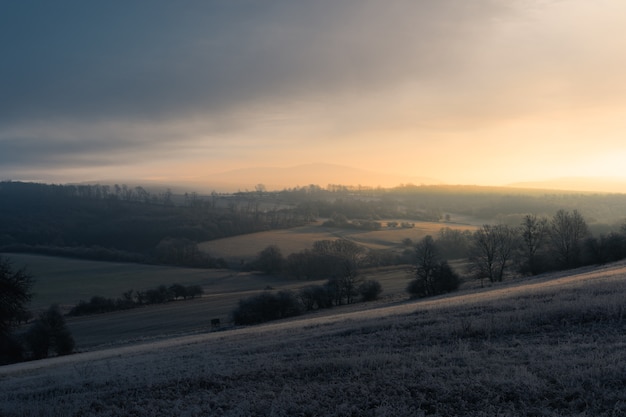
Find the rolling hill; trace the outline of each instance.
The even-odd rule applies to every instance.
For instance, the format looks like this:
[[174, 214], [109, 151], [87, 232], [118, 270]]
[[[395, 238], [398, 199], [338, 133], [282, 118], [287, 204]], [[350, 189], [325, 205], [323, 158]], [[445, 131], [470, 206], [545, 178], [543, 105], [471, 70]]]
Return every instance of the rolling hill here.
[[488, 288], [472, 288], [444, 297], [386, 305], [375, 304], [363, 310], [332, 310], [323, 314], [223, 332], [213, 332], [0, 367], [0, 414], [4, 416], [111, 415], [162, 416], [176, 415], [267, 416], [309, 415], [336, 416], [398, 416], [419, 415], [445, 416], [530, 415], [555, 416], [578, 415], [613, 416], [626, 414], [626, 320], [626, 262], [600, 267], [588, 268], [511, 282]]

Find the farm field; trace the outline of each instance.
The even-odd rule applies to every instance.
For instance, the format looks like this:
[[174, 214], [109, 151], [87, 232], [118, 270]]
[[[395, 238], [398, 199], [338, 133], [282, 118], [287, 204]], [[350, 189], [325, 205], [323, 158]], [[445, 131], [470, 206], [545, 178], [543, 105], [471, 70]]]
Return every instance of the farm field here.
[[[308, 285], [320, 284], [326, 281], [291, 280], [279, 277], [227, 270], [198, 269], [78, 260], [37, 255], [7, 254], [17, 268], [27, 264], [27, 270], [35, 277], [34, 290], [35, 294], [30, 307], [35, 311], [46, 308], [52, 304], [59, 304], [66, 311], [81, 300], [87, 301], [94, 295], [116, 298], [129, 289], [141, 290], [174, 283], [203, 286], [204, 296], [193, 300], [177, 301], [122, 311], [78, 317], [66, 317], [67, 324], [77, 344], [77, 351], [93, 350], [108, 346], [125, 344], [211, 330], [211, 319], [219, 319], [222, 327], [230, 326], [231, 314], [240, 300], [268, 289], [283, 290], [297, 290]], [[408, 273], [405, 266], [362, 271], [363, 279], [377, 279], [384, 289], [382, 296], [384, 300], [407, 299], [405, 289], [408, 282]]]
[[[408, 238], [414, 241], [418, 241], [429, 234], [435, 236], [441, 228], [447, 227], [463, 230], [475, 230], [478, 226], [467, 223], [455, 223], [423, 222], [407, 221], [415, 224], [415, 228], [387, 227], [387, 220], [382, 222], [383, 226], [381, 230], [373, 231], [333, 228], [321, 226], [323, 220], [311, 225], [282, 230], [275, 230], [243, 235], [203, 242], [199, 245], [200, 249], [217, 258], [221, 257], [230, 262], [248, 261], [256, 257], [260, 251], [270, 245], [275, 245], [279, 247], [284, 256], [306, 249], [310, 249], [315, 241], [342, 238], [347, 239], [370, 249], [389, 249], [401, 246], [403, 239]], [[399, 218], [398, 222], [406, 221]]]
[[510, 282], [487, 288], [470, 289], [432, 299], [384, 305], [377, 304], [360, 311], [338, 311], [222, 332], [205, 333], [0, 367], [0, 416], [117, 415], [154, 416], [186, 415], [257, 416], [426, 416], [496, 416], [620, 416], [626, 413], [626, 262], [596, 268], [590, 268]]
[[219, 292], [234, 291], [246, 288], [254, 289], [259, 285], [273, 285], [277, 281], [270, 279], [251, 279], [249, 275], [239, 275], [237, 280], [230, 279], [236, 275], [236, 271], [211, 269], [200, 269], [125, 263], [105, 262], [26, 254], [3, 254], [11, 260], [16, 268], [26, 266], [28, 272], [34, 276], [35, 282], [33, 288], [34, 296], [30, 307], [34, 309], [45, 309], [51, 304], [58, 304], [62, 306], [74, 305], [81, 300], [87, 301], [95, 295], [111, 298], [121, 297], [122, 293], [129, 290], [143, 290], [176, 283], [187, 285], [201, 285], [208, 293], [216, 286]]

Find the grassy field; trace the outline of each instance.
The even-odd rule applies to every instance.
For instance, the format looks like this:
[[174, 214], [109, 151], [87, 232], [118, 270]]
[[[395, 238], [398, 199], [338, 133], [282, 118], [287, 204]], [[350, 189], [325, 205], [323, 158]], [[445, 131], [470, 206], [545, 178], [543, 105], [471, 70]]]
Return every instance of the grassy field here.
[[599, 268], [592, 268], [510, 282], [483, 289], [475, 288], [432, 299], [341, 309], [265, 325], [192, 335], [26, 363], [0, 367], [0, 416], [112, 416], [123, 415], [146, 416], [196, 415], [239, 416], [626, 416], [626, 262]]
[[[231, 262], [248, 261], [256, 257], [260, 251], [270, 245], [275, 245], [279, 247], [284, 256], [306, 249], [310, 249], [315, 241], [330, 239], [345, 238], [370, 249], [389, 249], [401, 247], [403, 239], [408, 238], [416, 242], [429, 234], [435, 236], [441, 228], [448, 227], [461, 230], [475, 230], [477, 226], [469, 224], [409, 221], [415, 224], [414, 228], [387, 227], [387, 221], [382, 222], [383, 226], [380, 230], [372, 231], [323, 227], [321, 221], [315, 224], [284, 230], [276, 230], [219, 239], [201, 243], [199, 248], [214, 257], [221, 257]], [[397, 222], [407, 221], [401, 219]]]
[[[77, 350], [82, 351], [97, 349], [107, 346], [131, 343], [138, 341], [211, 330], [211, 319], [220, 319], [222, 326], [230, 326], [230, 315], [241, 299], [261, 292], [269, 288], [277, 290], [297, 290], [307, 285], [320, 284], [326, 281], [301, 281], [252, 273], [227, 270], [211, 270], [89, 261], [34, 255], [7, 254], [17, 268], [27, 264], [27, 269], [35, 278], [34, 290], [35, 295], [30, 306], [34, 311], [45, 309], [52, 304], [60, 304], [66, 311], [80, 300], [88, 300], [95, 295], [116, 298], [129, 289], [143, 290], [177, 282], [186, 285], [201, 285], [205, 293], [203, 297], [192, 300], [170, 302], [164, 305], [153, 305], [125, 311], [80, 317], [67, 317], [67, 323], [77, 343]], [[406, 267], [395, 267], [362, 272], [364, 279], [377, 279], [384, 288], [383, 297], [385, 301], [406, 298], [405, 289], [408, 282]]]
[[224, 290], [221, 285], [235, 274], [234, 271], [184, 268], [126, 263], [103, 262], [27, 254], [4, 254], [7, 258], [11, 259], [15, 268], [26, 266], [27, 270], [35, 279], [33, 290], [34, 296], [31, 305], [33, 309], [47, 308], [50, 304], [73, 305], [82, 300], [88, 301], [92, 296], [97, 295], [109, 298], [121, 297], [122, 293], [129, 290], [143, 290], [176, 283], [187, 285], [200, 285], [206, 289], [216, 286], [220, 287], [220, 291], [229, 290], [227, 285]]

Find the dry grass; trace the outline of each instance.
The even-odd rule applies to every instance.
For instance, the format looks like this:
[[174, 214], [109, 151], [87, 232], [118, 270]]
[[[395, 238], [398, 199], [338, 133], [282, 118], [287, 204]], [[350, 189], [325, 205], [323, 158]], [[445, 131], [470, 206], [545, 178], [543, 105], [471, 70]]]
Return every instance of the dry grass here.
[[[214, 257], [221, 257], [230, 261], [250, 260], [256, 257], [258, 253], [269, 245], [277, 245], [285, 256], [306, 249], [310, 249], [315, 241], [330, 239], [344, 238], [371, 249], [388, 249], [400, 246], [403, 239], [408, 238], [414, 241], [418, 241], [428, 234], [435, 236], [443, 226], [461, 230], [475, 230], [475, 226], [463, 224], [428, 222], [419, 222], [409, 221], [415, 224], [415, 228], [389, 228], [385, 227], [377, 231], [369, 231], [350, 229], [343, 229], [322, 227], [321, 222], [311, 225], [285, 230], [277, 230], [244, 235], [204, 242], [200, 244], [200, 248]], [[400, 218], [399, 222], [406, 221]], [[386, 226], [386, 221], [382, 224]]]
[[0, 367], [0, 416], [203, 416], [548, 416], [626, 416], [626, 266], [619, 264], [597, 270], [586, 270], [559, 276], [551, 276], [433, 299], [340, 314], [319, 315], [224, 332], [211, 333], [4, 367]]

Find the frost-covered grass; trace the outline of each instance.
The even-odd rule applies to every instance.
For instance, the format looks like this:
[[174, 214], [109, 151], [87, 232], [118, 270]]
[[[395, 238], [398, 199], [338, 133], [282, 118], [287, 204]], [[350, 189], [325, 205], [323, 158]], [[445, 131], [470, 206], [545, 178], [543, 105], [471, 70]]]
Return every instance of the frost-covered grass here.
[[0, 415], [7, 416], [364, 416], [626, 416], [626, 267], [622, 264], [600, 269], [529, 280], [523, 285], [502, 285], [433, 299], [340, 314], [321, 315], [222, 332], [209, 333], [22, 364], [0, 367]]

